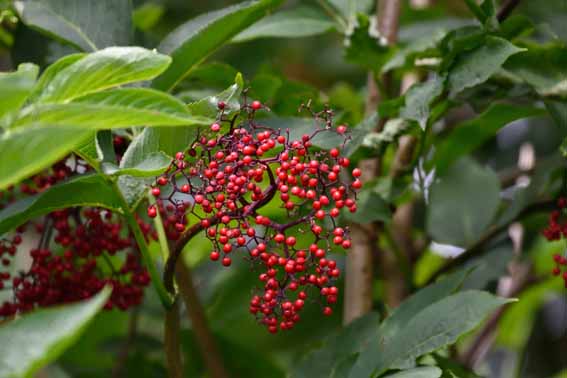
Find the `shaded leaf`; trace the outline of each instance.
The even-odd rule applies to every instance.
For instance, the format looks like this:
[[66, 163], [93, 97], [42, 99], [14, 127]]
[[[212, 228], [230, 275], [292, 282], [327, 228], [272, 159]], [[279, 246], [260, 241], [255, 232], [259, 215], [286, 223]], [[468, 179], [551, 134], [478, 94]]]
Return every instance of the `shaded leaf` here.
[[305, 6], [300, 6], [290, 10], [285, 10], [274, 14], [263, 19], [237, 35], [232, 41], [237, 42], [246, 41], [258, 38], [276, 37], [283, 38], [305, 37], [322, 34], [334, 28], [335, 23], [324, 14], [317, 9]]
[[371, 26], [369, 17], [367, 15], [359, 14], [353, 31], [347, 37], [345, 52], [345, 58], [346, 60], [371, 70], [380, 71], [383, 65], [390, 59], [394, 52], [393, 49], [388, 47], [380, 37], [370, 34]]
[[426, 229], [436, 242], [463, 247], [469, 246], [476, 242], [491, 223], [495, 215], [500, 202], [500, 184], [498, 178], [494, 172], [488, 168], [484, 168], [469, 158], [463, 158], [451, 166], [445, 175], [440, 177], [431, 187], [426, 218]]
[[43, 192], [33, 196], [27, 197], [11, 204], [0, 212], [0, 236], [10, 230], [15, 228], [29, 220], [56, 210], [70, 207], [83, 206], [101, 207], [121, 212], [121, 202], [112, 188], [102, 175], [95, 174], [93, 175], [83, 175], [57, 185], [51, 187]]
[[496, 37], [488, 36], [480, 46], [470, 51], [467, 51], [459, 55], [455, 63], [450, 69], [448, 79], [448, 88], [451, 96], [454, 96], [463, 90], [482, 83], [499, 70], [509, 57], [524, 50], [515, 46], [506, 40]]
[[109, 46], [128, 45], [132, 34], [131, 13], [131, 2], [127, 0], [29, 0], [17, 2], [16, 7], [24, 23], [31, 27], [72, 45], [84, 51], [92, 51]]
[[443, 374], [442, 370], [437, 367], [431, 366], [421, 367], [406, 370], [396, 373], [385, 376], [387, 378], [439, 378]]
[[405, 95], [405, 105], [400, 110], [400, 117], [417, 121], [423, 131], [425, 130], [430, 116], [431, 108], [432, 103], [442, 94], [444, 87], [444, 78], [437, 76], [423, 83], [414, 84], [413, 86], [409, 88]]
[[240, 97], [244, 88], [244, 81], [242, 76], [239, 72], [235, 78], [233, 85], [216, 95], [206, 97], [198, 101], [188, 104], [187, 106], [190, 112], [195, 115], [200, 116], [208, 117], [212, 119], [215, 119], [218, 113], [218, 103], [222, 101], [225, 103], [225, 114], [229, 115], [239, 110], [240, 108]]
[[440, 28], [430, 33], [424, 34], [426, 35], [411, 42], [405, 47], [396, 52], [384, 65], [382, 68], [382, 73], [405, 66], [407, 64], [412, 64], [411, 59], [414, 59], [424, 52], [435, 49], [447, 33], [447, 30]]
[[347, 211], [342, 212], [348, 220], [358, 223], [363, 224], [371, 223], [376, 221], [387, 222], [391, 221], [392, 213], [387, 202], [377, 193], [370, 188], [364, 188], [357, 196], [357, 210], [354, 214]]
[[248, 1], [202, 15], [181, 25], [165, 38], [158, 48], [158, 50], [172, 56], [173, 61], [169, 68], [159, 77], [152, 84], [154, 88], [170, 91], [181, 80], [185, 77], [194, 66], [198, 64], [218, 48], [242, 31], [263, 17], [271, 10], [281, 4], [282, 0], [261, 0], [257, 1]]
[[105, 287], [100, 293], [88, 300], [74, 304], [35, 311], [0, 326], [0, 339], [10, 341], [0, 344], [0, 376], [8, 378], [15, 377], [28, 377], [42, 367], [55, 360], [70, 346], [79, 338], [95, 315], [100, 311], [110, 296], [111, 291], [110, 287]]
[[525, 118], [546, 115], [544, 110], [531, 107], [513, 105], [502, 103], [498, 103], [491, 106], [484, 112], [474, 119], [467, 121], [456, 127], [453, 130], [437, 147], [437, 151], [435, 157], [435, 164], [439, 174], [446, 172], [450, 165], [460, 157], [470, 153], [496, 135], [499, 130], [508, 124], [514, 121]]
[[164, 172], [169, 166], [172, 160], [170, 157], [162, 152], [154, 152], [149, 154], [140, 162], [131, 167], [125, 167], [121, 168], [112, 163], [102, 163], [102, 169], [103, 173], [114, 176], [129, 175], [135, 177], [154, 177]]

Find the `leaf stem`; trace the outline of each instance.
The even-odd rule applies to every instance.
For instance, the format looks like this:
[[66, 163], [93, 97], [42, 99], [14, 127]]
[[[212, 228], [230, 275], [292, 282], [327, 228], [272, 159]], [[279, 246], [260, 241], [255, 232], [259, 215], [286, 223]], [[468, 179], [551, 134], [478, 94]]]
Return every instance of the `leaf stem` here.
[[475, 0], [465, 0], [465, 2], [468, 8], [481, 23], [484, 23], [486, 19], [486, 15], [482, 9], [480, 7]]

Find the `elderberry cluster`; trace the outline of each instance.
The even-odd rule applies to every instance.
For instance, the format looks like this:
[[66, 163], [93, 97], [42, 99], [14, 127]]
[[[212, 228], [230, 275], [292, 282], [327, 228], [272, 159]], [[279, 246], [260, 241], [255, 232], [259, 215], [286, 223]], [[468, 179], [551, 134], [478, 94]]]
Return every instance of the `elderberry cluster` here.
[[[355, 191], [361, 188], [360, 170], [353, 169], [354, 181], [350, 184], [343, 182], [350, 160], [340, 154], [348, 138], [346, 125], [334, 127], [332, 123], [332, 111], [328, 109], [316, 113], [308, 109], [314, 118], [313, 131], [293, 141], [288, 129], [275, 129], [264, 126], [255, 117], [257, 112], [265, 108], [259, 101], [241, 106], [239, 114], [229, 117], [225, 112], [226, 105], [220, 102], [217, 119], [207, 130], [203, 130], [186, 151], [177, 153], [168, 170], [157, 179], [151, 190], [158, 203], [148, 208], [148, 216], [155, 217], [159, 212], [164, 221], [168, 238], [188, 240], [202, 230], [213, 245], [209, 258], [226, 266], [231, 266], [234, 252], [242, 251], [255, 268], [259, 269], [262, 292], [252, 298], [249, 310], [271, 333], [292, 328], [300, 318], [300, 313], [308, 298], [319, 299], [323, 314], [332, 315], [331, 305], [337, 301], [338, 289], [333, 283], [341, 274], [336, 262], [327, 256], [332, 247], [347, 249], [351, 246], [348, 228], [339, 227], [338, 218], [342, 210], [356, 212]], [[343, 143], [327, 152], [314, 146], [313, 139], [325, 132], [342, 136]], [[284, 210], [286, 222], [282, 223], [263, 214], [261, 209], [273, 200]]]
[[[550, 213], [547, 227], [541, 232], [548, 241], [556, 241], [566, 237], [567, 240], [567, 220], [564, 213], [567, 206], [567, 198], [559, 198], [557, 202], [557, 209]], [[566, 288], [567, 286], [567, 257], [560, 254], [554, 254], [553, 258], [555, 265], [551, 273], [556, 276], [561, 276], [564, 281]]]
[[[5, 271], [0, 271], [0, 290], [10, 290], [13, 298], [0, 304], [0, 317], [8, 317], [37, 308], [82, 300], [93, 296], [107, 284], [113, 287], [112, 296], [105, 305], [106, 309], [118, 308], [123, 310], [141, 303], [144, 289], [150, 282], [149, 274], [141, 264], [139, 253], [133, 237], [128, 231], [125, 222], [118, 216], [107, 210], [87, 207], [78, 207], [51, 212], [42, 218], [18, 227], [13, 238], [0, 240], [0, 258]], [[48, 171], [35, 176], [20, 185], [5, 192], [6, 207], [18, 198], [40, 193], [53, 185], [87, 169], [83, 162], [74, 156], [56, 164]], [[14, 262], [14, 257], [21, 257], [22, 261], [31, 260], [28, 268], [15, 273], [9, 273], [8, 269]], [[147, 223], [137, 220], [146, 237], [157, 239], [157, 235]], [[33, 239], [23, 247], [22, 237]]]

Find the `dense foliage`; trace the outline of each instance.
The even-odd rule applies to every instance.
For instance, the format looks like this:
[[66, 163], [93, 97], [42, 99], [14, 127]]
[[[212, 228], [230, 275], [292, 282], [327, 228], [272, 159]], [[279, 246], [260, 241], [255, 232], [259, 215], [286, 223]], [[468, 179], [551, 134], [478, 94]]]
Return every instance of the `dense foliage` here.
[[566, 4], [553, 0], [544, 5], [526, 0], [336, 0], [286, 1], [281, 0], [184, 2], [175, 0], [28, 0], [0, 2], [0, 89], [0, 377], [350, 377], [444, 378], [491, 377], [560, 377], [567, 374], [567, 361], [562, 355], [566, 326], [567, 240], [567, 53]]

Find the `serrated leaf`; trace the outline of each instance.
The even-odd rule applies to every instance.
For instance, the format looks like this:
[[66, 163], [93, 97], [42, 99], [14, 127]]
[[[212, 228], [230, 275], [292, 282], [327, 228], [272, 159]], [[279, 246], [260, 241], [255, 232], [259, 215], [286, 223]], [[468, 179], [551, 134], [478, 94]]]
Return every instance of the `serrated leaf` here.
[[9, 341], [0, 344], [0, 376], [8, 378], [31, 377], [37, 370], [55, 360], [69, 347], [77, 341], [95, 315], [100, 311], [112, 293], [110, 287], [106, 287], [91, 299], [74, 304], [38, 310], [6, 323], [0, 326], [0, 339]]
[[454, 96], [463, 90], [484, 82], [500, 69], [509, 57], [525, 50], [515, 46], [506, 40], [498, 37], [488, 36], [480, 46], [472, 50], [460, 54], [457, 58], [455, 64], [451, 67], [448, 77], [448, 88], [450, 96]]
[[36, 65], [27, 63], [19, 65], [17, 71], [8, 73], [0, 73], [0, 119], [6, 116], [10, 113], [15, 112], [22, 106], [32, 91], [39, 69]]
[[64, 102], [92, 93], [129, 83], [152, 79], [164, 71], [171, 61], [170, 57], [139, 47], [110, 47], [90, 54], [61, 70], [53, 78], [38, 97], [38, 101], [43, 103]]
[[546, 113], [544, 109], [500, 103], [491, 106], [484, 112], [474, 119], [467, 121], [456, 127], [453, 130], [447, 137], [443, 139], [437, 147], [437, 151], [435, 155], [435, 164], [438, 174], [442, 174], [446, 172], [450, 165], [461, 157], [470, 153], [496, 135], [499, 130], [510, 123], [520, 119], [545, 115]]
[[102, 163], [101, 167], [104, 174], [115, 176], [128, 175], [134, 177], [154, 177], [164, 172], [169, 166], [172, 160], [170, 157], [162, 152], [154, 152], [147, 155], [142, 161], [131, 167], [127, 167], [121, 168], [112, 163]]
[[478, 240], [493, 220], [500, 203], [500, 185], [499, 180], [495, 173], [488, 168], [482, 167], [470, 158], [462, 158], [450, 167], [446, 174], [442, 176], [431, 186], [426, 218], [426, 229], [436, 242], [463, 247], [468, 247]]
[[345, 59], [368, 69], [378, 72], [382, 69], [383, 65], [393, 56], [394, 50], [386, 45], [380, 37], [370, 33], [371, 25], [369, 17], [363, 14], [358, 14], [357, 21], [354, 25], [354, 30], [347, 36], [345, 52]]
[[121, 202], [107, 180], [102, 175], [95, 174], [91, 175], [83, 175], [57, 185], [51, 187], [43, 192], [33, 196], [27, 197], [9, 205], [4, 209], [0, 211], [0, 235], [4, 234], [29, 220], [59, 209], [71, 207], [82, 206], [103, 207], [114, 211], [121, 212]]
[[300, 6], [290, 10], [286, 10], [276, 13], [261, 20], [236, 36], [232, 41], [237, 42], [247, 41], [258, 38], [292, 38], [312, 36], [322, 34], [329, 31], [335, 27], [335, 23], [323, 13], [316, 9], [306, 6]]
[[[389, 369], [413, 361], [419, 357], [456, 342], [461, 336], [473, 330], [491, 313], [499, 307], [513, 300], [496, 297], [487, 292], [477, 291], [466, 291], [452, 295], [432, 304], [416, 314], [396, 336], [387, 344], [381, 344], [379, 350], [365, 352], [376, 354], [373, 376], [378, 376], [384, 373]], [[353, 369], [350, 376], [352, 378], [356, 377], [357, 372]]]
[[94, 133], [89, 130], [60, 129], [50, 127], [26, 128], [12, 129], [0, 134], [0, 150], [3, 156], [10, 157], [0, 159], [0, 190], [5, 188], [41, 171], [66, 156]]
[[202, 15], [181, 25], [165, 38], [159, 46], [158, 50], [170, 55], [173, 60], [169, 68], [159, 77], [153, 81], [153, 88], [169, 91], [188, 74], [190, 70], [217, 49], [236, 35], [266, 15], [270, 11], [280, 5], [283, 0], [261, 0], [259, 1], [248, 1]]
[[431, 366], [421, 367], [401, 371], [397, 373], [387, 375], [385, 378], [439, 378], [443, 374], [442, 370], [437, 367]]
[[425, 130], [431, 113], [431, 106], [442, 93], [444, 89], [444, 84], [445, 78], [437, 76], [423, 83], [414, 84], [412, 87], [410, 87], [405, 95], [405, 104], [400, 110], [399, 115], [400, 117], [416, 121], [420, 126], [422, 130]]
[[528, 50], [511, 58], [504, 66], [506, 70], [517, 76], [530, 85], [542, 96], [567, 96], [567, 47], [557, 44], [543, 46], [529, 46]]
[[23, 22], [30, 27], [38, 30], [74, 46], [84, 51], [94, 51], [104, 47], [129, 44], [132, 33], [131, 15], [132, 9], [130, 0], [28, 0], [16, 2], [16, 8]]
[[369, 340], [377, 340], [378, 336], [378, 330], [379, 318], [376, 313], [371, 313], [357, 319], [340, 331], [326, 339], [323, 347], [311, 353], [303, 360], [296, 365], [291, 374], [291, 378], [302, 378], [327, 377], [331, 375], [336, 365], [341, 363], [341, 359], [357, 353], [366, 348]]
[[120, 88], [87, 95], [65, 104], [45, 104], [33, 105], [23, 110], [20, 119], [15, 122], [15, 127], [44, 126], [51, 126], [68, 127], [76, 129], [101, 129], [122, 128], [140, 126], [182, 126], [211, 123], [211, 119], [192, 115], [181, 101], [165, 93], [150, 89], [138, 88]]

